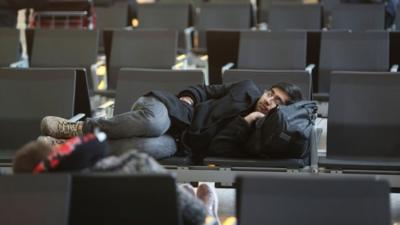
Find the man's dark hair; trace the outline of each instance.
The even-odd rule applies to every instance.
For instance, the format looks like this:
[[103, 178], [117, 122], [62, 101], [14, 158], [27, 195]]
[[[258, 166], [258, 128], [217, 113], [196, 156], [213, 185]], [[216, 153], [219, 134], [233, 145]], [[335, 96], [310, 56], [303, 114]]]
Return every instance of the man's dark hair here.
[[276, 88], [277, 88], [286, 93], [290, 98], [289, 102], [286, 104], [291, 104], [295, 102], [303, 100], [303, 97], [300, 89], [297, 85], [290, 83], [282, 82], [280, 82], [275, 84], [269, 89]]

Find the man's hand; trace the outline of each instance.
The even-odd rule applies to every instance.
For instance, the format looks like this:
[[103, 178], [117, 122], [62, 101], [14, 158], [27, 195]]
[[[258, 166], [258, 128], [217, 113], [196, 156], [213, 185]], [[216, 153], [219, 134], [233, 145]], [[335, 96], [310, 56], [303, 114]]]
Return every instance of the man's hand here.
[[180, 100], [185, 102], [189, 104], [189, 105], [193, 105], [194, 103], [193, 99], [191, 97], [187, 96], [184, 96], [179, 98]]
[[260, 118], [265, 117], [265, 114], [264, 114], [260, 112], [257, 111], [253, 112], [249, 114], [245, 117], [244, 118], [248, 124], [250, 124], [254, 122], [256, 120]]

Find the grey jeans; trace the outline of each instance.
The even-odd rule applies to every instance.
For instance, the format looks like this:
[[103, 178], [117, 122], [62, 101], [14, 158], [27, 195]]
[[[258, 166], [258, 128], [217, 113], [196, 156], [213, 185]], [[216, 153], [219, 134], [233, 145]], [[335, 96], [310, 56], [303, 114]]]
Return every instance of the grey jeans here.
[[96, 119], [90, 118], [86, 120], [83, 129], [85, 131], [90, 131], [97, 127], [108, 135], [111, 153], [119, 155], [131, 149], [137, 149], [147, 153], [157, 159], [164, 158], [171, 156], [175, 153], [177, 148], [174, 139], [170, 136], [165, 134], [170, 127], [171, 123], [168, 113], [168, 111], [164, 104], [154, 97], [148, 96], [142, 96], [134, 104], [131, 111], [126, 113], [120, 114], [108, 119]]

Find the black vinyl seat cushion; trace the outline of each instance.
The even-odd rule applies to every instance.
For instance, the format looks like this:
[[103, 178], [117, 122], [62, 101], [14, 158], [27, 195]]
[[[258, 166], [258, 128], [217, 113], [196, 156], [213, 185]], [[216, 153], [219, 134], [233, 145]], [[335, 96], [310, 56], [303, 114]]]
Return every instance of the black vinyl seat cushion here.
[[193, 165], [191, 160], [190, 157], [173, 156], [168, 158], [158, 160], [159, 163], [165, 166], [171, 165], [176, 166], [189, 166]]
[[266, 159], [246, 158], [242, 158], [240, 159], [234, 158], [209, 157], [208, 157], [204, 159], [204, 164], [209, 165], [213, 165], [223, 167], [263, 167], [267, 168], [271, 167], [278, 168], [291, 168], [295, 169], [302, 168], [307, 165], [305, 163], [302, 159]]
[[331, 169], [336, 169], [369, 170], [381, 170], [400, 171], [400, 158], [364, 158], [356, 157], [358, 158], [344, 157], [332, 157], [326, 158], [324, 157], [319, 159], [319, 166]]

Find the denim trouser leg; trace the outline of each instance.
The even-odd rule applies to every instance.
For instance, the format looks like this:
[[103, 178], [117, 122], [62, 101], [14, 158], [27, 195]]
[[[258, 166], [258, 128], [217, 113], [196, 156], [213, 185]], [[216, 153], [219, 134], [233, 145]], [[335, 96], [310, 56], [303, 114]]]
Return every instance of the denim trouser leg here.
[[133, 137], [157, 137], [163, 135], [169, 128], [171, 123], [168, 115], [168, 111], [164, 104], [155, 98], [148, 96], [138, 98], [131, 110], [132, 111], [117, 115], [109, 119], [87, 119], [83, 128], [84, 132], [92, 130], [95, 127], [99, 127], [102, 131], [106, 133], [109, 139], [117, 139]]
[[114, 139], [109, 141], [110, 154], [115, 155], [120, 155], [130, 150], [135, 149], [139, 151], [144, 152], [156, 159], [161, 159], [170, 157], [174, 155], [177, 150], [176, 142], [172, 136], [166, 134], [158, 137], [133, 137], [121, 139]]

